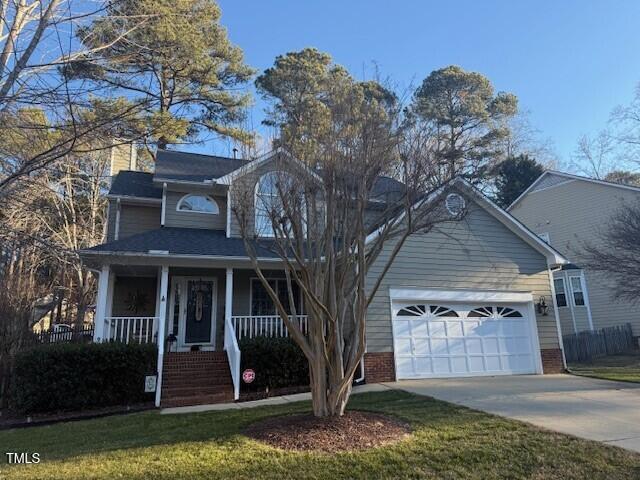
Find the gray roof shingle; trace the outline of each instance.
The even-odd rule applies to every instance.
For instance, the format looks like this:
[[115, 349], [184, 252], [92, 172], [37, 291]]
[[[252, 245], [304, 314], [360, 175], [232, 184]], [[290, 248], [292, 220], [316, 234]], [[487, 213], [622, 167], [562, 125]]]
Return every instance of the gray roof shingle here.
[[[155, 166], [155, 174], [135, 171], [121, 171], [114, 177], [109, 194], [147, 198], [162, 199], [162, 189], [158, 183], [154, 184], [154, 179], [177, 180], [199, 182], [219, 178], [249, 163], [249, 160], [245, 160], [183, 152], [158, 150]], [[402, 196], [404, 192], [404, 184], [390, 177], [379, 176], [371, 192], [371, 199], [382, 201], [392, 201]]]
[[[92, 247], [82, 252], [89, 253], [147, 253], [151, 250], [167, 251], [172, 255], [195, 255], [229, 257], [247, 257], [243, 240], [239, 238], [227, 238], [225, 232], [221, 230], [193, 229], [186, 228], [164, 227]], [[261, 240], [256, 248], [258, 256], [262, 258], [278, 258], [277, 254], [268, 248], [269, 240]]]
[[153, 174], [144, 172], [132, 171], [120, 171], [114, 178], [109, 193], [111, 195], [118, 195], [160, 199], [162, 198], [162, 188], [153, 184]]
[[221, 177], [241, 167], [250, 162], [247, 160], [237, 159], [177, 151], [158, 150], [156, 157], [155, 168], [155, 178], [200, 182]]

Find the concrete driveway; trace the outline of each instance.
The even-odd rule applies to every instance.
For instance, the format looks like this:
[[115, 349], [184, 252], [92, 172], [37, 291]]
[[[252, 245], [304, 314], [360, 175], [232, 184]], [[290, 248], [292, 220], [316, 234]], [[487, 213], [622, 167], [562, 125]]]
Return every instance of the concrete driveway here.
[[640, 384], [635, 384], [593, 379], [568, 375], [540, 375], [536, 376], [510, 376], [443, 379], [407, 380], [386, 384], [392, 387], [462, 405], [475, 409], [527, 422], [541, 427], [587, 439], [594, 440], [640, 452]]

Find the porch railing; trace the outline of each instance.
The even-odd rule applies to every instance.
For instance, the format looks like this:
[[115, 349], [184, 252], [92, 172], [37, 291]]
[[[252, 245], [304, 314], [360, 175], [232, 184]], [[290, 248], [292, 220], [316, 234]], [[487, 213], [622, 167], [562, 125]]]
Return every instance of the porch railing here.
[[227, 353], [228, 360], [234, 388], [234, 399], [239, 399], [240, 381], [240, 364], [241, 354], [236, 337], [236, 334], [234, 329], [233, 322], [229, 320], [225, 320], [224, 339], [224, 348]]
[[126, 343], [155, 343], [157, 340], [158, 317], [105, 317], [105, 337], [109, 340]]
[[[239, 340], [245, 337], [253, 338], [257, 336], [278, 337], [288, 337], [289, 333], [282, 319], [279, 315], [273, 315], [269, 316], [232, 316], [231, 319], [235, 332], [235, 336]], [[305, 315], [298, 315], [297, 318], [301, 329], [305, 335], [308, 331], [308, 317]]]

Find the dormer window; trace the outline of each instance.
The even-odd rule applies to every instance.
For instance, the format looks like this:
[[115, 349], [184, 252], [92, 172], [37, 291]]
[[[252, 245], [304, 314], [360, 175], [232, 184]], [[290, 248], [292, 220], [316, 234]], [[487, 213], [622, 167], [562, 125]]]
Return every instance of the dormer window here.
[[219, 208], [216, 202], [211, 197], [204, 195], [192, 194], [188, 194], [181, 198], [177, 205], [177, 211], [184, 212], [212, 214], [219, 214]]

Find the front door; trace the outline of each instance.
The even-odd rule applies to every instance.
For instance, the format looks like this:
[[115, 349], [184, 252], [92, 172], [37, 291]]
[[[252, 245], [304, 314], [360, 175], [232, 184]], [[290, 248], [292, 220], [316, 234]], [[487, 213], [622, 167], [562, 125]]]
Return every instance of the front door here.
[[174, 279], [173, 286], [173, 309], [179, 314], [174, 317], [174, 321], [177, 319], [178, 345], [184, 348], [196, 345], [212, 347], [215, 343], [215, 325], [216, 295], [217, 291], [215, 278], [187, 277], [179, 277]]

